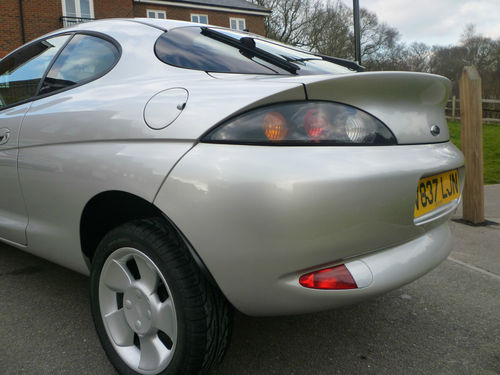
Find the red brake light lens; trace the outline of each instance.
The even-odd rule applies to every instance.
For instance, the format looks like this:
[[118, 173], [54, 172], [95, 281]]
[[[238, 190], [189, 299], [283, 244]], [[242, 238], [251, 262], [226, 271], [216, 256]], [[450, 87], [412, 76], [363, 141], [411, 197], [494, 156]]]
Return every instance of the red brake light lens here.
[[326, 133], [328, 128], [330, 125], [325, 113], [317, 109], [310, 109], [306, 114], [304, 120], [304, 126], [307, 133], [310, 138], [314, 140], [318, 140]]
[[345, 265], [342, 264], [337, 266], [316, 271], [302, 275], [299, 279], [299, 283], [306, 288], [331, 290], [356, 289], [357, 285], [351, 274]]

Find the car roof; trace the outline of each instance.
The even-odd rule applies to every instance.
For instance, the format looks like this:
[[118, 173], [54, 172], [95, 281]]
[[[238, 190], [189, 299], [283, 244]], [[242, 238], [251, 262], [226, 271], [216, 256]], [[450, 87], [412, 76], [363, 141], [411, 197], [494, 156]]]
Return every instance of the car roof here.
[[139, 18], [111, 18], [109, 19], [102, 19], [78, 24], [74, 26], [62, 29], [66, 31], [73, 31], [85, 29], [85, 30], [102, 31], [105, 29], [109, 29], [109, 24], [115, 23], [117, 27], [123, 27], [123, 22], [132, 22], [141, 24], [156, 28], [165, 31], [178, 27], [187, 26], [206, 26], [208, 25], [193, 22], [176, 20], [165, 19]]
[[[26, 44], [45, 39], [54, 35], [64, 33], [68, 33], [80, 31], [91, 32], [100, 32], [105, 34], [109, 33], [110, 28], [117, 30], [123, 30], [127, 28], [127, 24], [134, 23], [137, 25], [142, 25], [145, 27], [152, 27], [163, 31], [167, 31], [176, 27], [189, 26], [208, 26], [203, 24], [186, 21], [153, 19], [147, 18], [110, 18], [108, 19], [101, 19], [77, 24], [73, 26], [57, 29], [35, 38], [27, 43]], [[11, 53], [24, 46], [24, 45], [10, 52]]]
[[176, 20], [166, 19], [142, 18], [135, 18], [127, 20], [138, 22], [144, 24], [164, 30], [169, 30], [173, 28], [185, 26], [208, 26], [205, 24], [195, 23], [193, 22]]

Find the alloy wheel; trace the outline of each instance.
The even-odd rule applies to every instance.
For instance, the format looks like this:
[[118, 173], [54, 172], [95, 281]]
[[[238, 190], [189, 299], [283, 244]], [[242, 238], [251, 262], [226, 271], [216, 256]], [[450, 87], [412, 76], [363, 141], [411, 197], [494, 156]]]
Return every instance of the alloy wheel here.
[[153, 374], [163, 371], [169, 364], [175, 351], [177, 339], [177, 319], [175, 306], [170, 289], [164, 277], [156, 265], [149, 257], [139, 250], [131, 247], [124, 247], [118, 249], [109, 255], [104, 264], [99, 281], [99, 305], [103, 322], [110, 341], [121, 359], [133, 370], [142, 374]]

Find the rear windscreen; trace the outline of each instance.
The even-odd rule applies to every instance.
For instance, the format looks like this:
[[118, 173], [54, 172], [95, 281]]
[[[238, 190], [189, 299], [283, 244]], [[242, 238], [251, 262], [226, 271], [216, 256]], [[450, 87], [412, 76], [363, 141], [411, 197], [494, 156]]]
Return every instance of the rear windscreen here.
[[[175, 28], [163, 34], [157, 41], [155, 47], [156, 54], [161, 61], [177, 67], [223, 73], [277, 74], [291, 75], [291, 72], [286, 70], [286, 66], [274, 63], [272, 57], [293, 64], [297, 67], [296, 74], [312, 74], [345, 73], [351, 71], [344, 67], [325, 60], [318, 56], [302, 51], [250, 34], [234, 32], [228, 30], [215, 28], [211, 29], [214, 33], [222, 34], [234, 40], [234, 44], [222, 41], [206, 32], [200, 26]], [[255, 46], [255, 54], [248, 48], [238, 48], [237, 43], [244, 38], [247, 46], [249, 38], [254, 42], [249, 45]], [[264, 57], [259, 51], [265, 53]]]

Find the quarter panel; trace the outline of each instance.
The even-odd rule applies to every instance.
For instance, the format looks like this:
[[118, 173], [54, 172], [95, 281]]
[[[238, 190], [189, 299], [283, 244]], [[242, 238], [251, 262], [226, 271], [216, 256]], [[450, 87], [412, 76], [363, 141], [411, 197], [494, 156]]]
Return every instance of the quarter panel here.
[[38, 146], [20, 149], [19, 170], [24, 195], [29, 209], [30, 219], [27, 232], [29, 246], [27, 251], [82, 273], [88, 272], [80, 247], [80, 224], [81, 214], [87, 202], [98, 193], [112, 190], [125, 191], [152, 202], [157, 191], [168, 172], [177, 161], [193, 145], [188, 142], [121, 142], [96, 142]]

